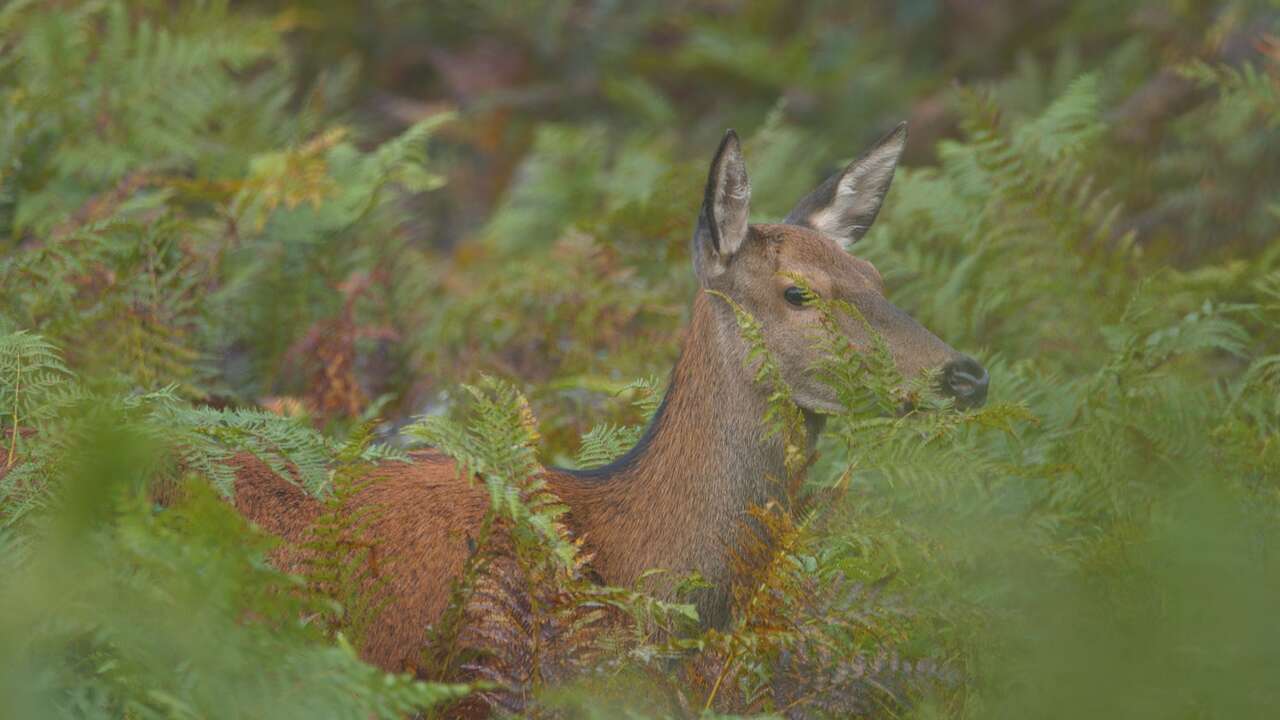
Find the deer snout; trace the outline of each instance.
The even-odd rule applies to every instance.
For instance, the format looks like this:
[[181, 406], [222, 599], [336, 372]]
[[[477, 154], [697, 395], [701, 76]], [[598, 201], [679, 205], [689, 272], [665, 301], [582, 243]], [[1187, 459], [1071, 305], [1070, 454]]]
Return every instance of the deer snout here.
[[948, 363], [943, 367], [941, 384], [943, 391], [954, 398], [958, 407], [965, 408], [979, 407], [986, 401], [989, 382], [989, 375], [986, 369], [975, 360], [967, 356], [963, 356]]

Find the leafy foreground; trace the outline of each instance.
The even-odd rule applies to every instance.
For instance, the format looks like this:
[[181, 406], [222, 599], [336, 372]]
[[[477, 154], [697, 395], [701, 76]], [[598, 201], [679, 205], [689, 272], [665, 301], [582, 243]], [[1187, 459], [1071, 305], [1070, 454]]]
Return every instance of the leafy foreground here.
[[[712, 141], [730, 122], [742, 130], [761, 208], [778, 214], [834, 160], [816, 148], [858, 146], [842, 133], [884, 121], [869, 110], [939, 83], [875, 39], [929, 30], [846, 31], [823, 15], [763, 1], [736, 21], [715, 13], [596, 9], [618, 42], [568, 54], [538, 17], [578, 22], [569, 10], [480, 2], [467, 9], [552, 75], [587, 61], [601, 73], [600, 99], [565, 97], [560, 121], [513, 104], [416, 114], [391, 134], [374, 129], [358, 67], [312, 54], [351, 41], [348, 17], [291, 9], [270, 17], [264, 3], [18, 2], [0, 6], [0, 706], [16, 717], [396, 717], [476, 710], [563, 717], [1270, 717], [1280, 702], [1280, 483], [1280, 238], [1274, 132], [1280, 118], [1274, 15], [1260, 3], [1076, 3], [1044, 34], [1065, 39], [998, 77], [935, 97], [956, 126], [899, 175], [874, 231], [855, 249], [884, 272], [894, 302], [992, 370], [992, 404], [960, 413], [930, 394], [928, 378], [897, 378], [882, 351], [855, 354], [832, 334], [813, 338], [831, 358], [819, 369], [843, 402], [808, 458], [795, 411], [751, 316], [738, 317], [773, 402], [766, 422], [792, 447], [790, 470], [804, 481], [793, 507], [756, 508], [730, 627], [701, 632], [690, 604], [599, 584], [536, 470], [543, 463], [598, 465], [626, 451], [657, 404], [692, 292], [686, 246]], [[384, 674], [358, 658], [379, 597], [345, 535], [370, 519], [339, 512], [372, 462], [397, 462], [423, 442], [443, 448], [483, 474], [492, 505], [446, 615], [425, 633], [417, 677]], [[325, 502], [316, 562], [301, 576], [282, 575], [267, 562], [272, 542], [233, 512], [230, 458], [247, 451]], [[506, 183], [479, 226], [443, 250], [428, 211], [476, 202], [468, 166], [490, 163]], [[430, 16], [432, 37], [454, 35], [466, 12]], [[493, 137], [524, 137], [522, 158], [492, 156]], [[411, 25], [420, 12], [388, 1], [375, 9]], [[848, 27], [878, 28], [876, 10], [854, 10]], [[668, 58], [645, 50], [655, 36], [677, 45]], [[818, 37], [820, 54], [788, 38]], [[1078, 47], [1115, 49], [1084, 60]], [[905, 391], [917, 411], [898, 416]]]

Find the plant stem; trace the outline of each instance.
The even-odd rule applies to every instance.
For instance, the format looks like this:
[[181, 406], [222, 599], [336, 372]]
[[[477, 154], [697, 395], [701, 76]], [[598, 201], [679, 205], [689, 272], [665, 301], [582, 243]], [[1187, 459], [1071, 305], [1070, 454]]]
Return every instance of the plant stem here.
[[19, 432], [20, 410], [21, 377], [22, 373], [22, 358], [19, 352], [16, 368], [14, 391], [13, 420], [13, 428], [6, 463], [6, 468], [11, 468], [15, 462], [16, 452], [16, 445]]
[[705, 701], [703, 711], [704, 713], [711, 709], [712, 704], [722, 683], [726, 677], [736, 658], [736, 652], [731, 652], [727, 659]]

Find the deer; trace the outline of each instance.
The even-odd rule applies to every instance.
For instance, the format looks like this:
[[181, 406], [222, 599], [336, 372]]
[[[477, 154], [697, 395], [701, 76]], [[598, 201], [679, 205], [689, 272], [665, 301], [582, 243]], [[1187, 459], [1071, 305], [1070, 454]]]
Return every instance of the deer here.
[[[840, 411], [834, 391], [813, 371], [821, 357], [811, 341], [818, 319], [811, 296], [842, 300], [857, 309], [866, 322], [849, 322], [840, 327], [854, 348], [869, 349], [874, 329], [886, 345], [903, 378], [933, 371], [942, 391], [960, 407], [980, 406], [988, 395], [989, 373], [974, 359], [953, 349], [886, 298], [885, 283], [874, 265], [849, 250], [871, 227], [888, 191], [908, 135], [904, 122], [802, 199], [780, 224], [749, 224], [751, 187], [737, 134], [726, 132], [711, 163], [692, 240], [692, 268], [698, 284], [687, 333], [662, 401], [636, 445], [608, 465], [581, 470], [545, 467], [546, 483], [568, 508], [566, 525], [591, 555], [591, 568], [602, 582], [621, 587], [653, 579], [652, 569], [668, 570], [670, 576], [697, 572], [706, 582], [693, 599], [703, 626], [722, 627], [730, 620], [733, 553], [751, 508], [784, 499], [785, 451], [782, 439], [765, 428], [766, 390], [753, 381], [745, 343], [727, 297], [756, 318], [802, 415], [811, 450], [828, 414]], [[398, 559], [387, 568], [389, 595], [360, 650], [364, 659], [391, 672], [412, 667], [428, 627], [440, 617], [448, 602], [451, 584], [469, 555], [468, 543], [490, 505], [482, 483], [460, 471], [456, 462], [436, 450], [412, 452], [410, 462], [383, 462], [369, 473], [370, 482], [349, 501], [354, 505], [380, 508], [366, 532], [382, 553]], [[252, 456], [237, 456], [234, 503], [241, 514], [288, 545], [301, 545], [320, 512], [320, 502]], [[275, 558], [283, 571], [298, 571], [301, 555], [284, 551]], [[663, 598], [673, 590], [659, 580], [650, 589]]]

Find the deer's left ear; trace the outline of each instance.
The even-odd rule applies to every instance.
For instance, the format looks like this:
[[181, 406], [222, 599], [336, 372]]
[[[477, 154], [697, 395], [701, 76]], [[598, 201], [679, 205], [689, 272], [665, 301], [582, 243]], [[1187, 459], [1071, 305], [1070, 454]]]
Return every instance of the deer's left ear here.
[[799, 202], [786, 218], [784, 223], [808, 227], [831, 236], [847, 249], [865, 234], [875, 220], [892, 181], [897, 164], [907, 140], [907, 124], [903, 122], [842, 171], [835, 174]]

